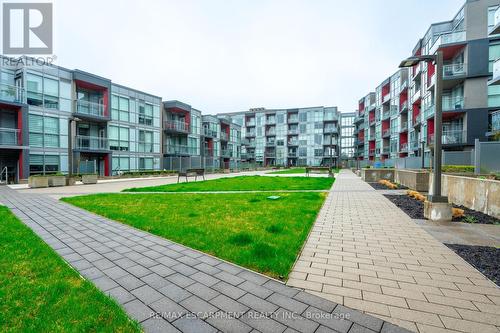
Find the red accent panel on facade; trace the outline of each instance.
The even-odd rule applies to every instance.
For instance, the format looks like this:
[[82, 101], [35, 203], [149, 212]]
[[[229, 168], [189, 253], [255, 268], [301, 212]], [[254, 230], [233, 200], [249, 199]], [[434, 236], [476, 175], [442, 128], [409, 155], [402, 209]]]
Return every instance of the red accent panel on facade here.
[[417, 118], [415, 117], [420, 114], [420, 104], [415, 103], [415, 105], [414, 103], [412, 107], [412, 111], [413, 119]]
[[360, 114], [362, 114], [364, 111], [365, 106], [364, 105], [364, 101], [360, 103], [359, 102], [358, 109]]
[[432, 135], [434, 134], [434, 118], [429, 118], [427, 121], [427, 136], [428, 138]]
[[401, 105], [407, 101], [408, 99], [408, 95], [407, 90], [402, 91], [399, 97], [400, 105]]
[[104, 162], [105, 176], [110, 176], [110, 171], [109, 173], [110, 167], [110, 155], [112, 154], [106, 154], [104, 157]]
[[369, 121], [370, 123], [375, 120], [375, 111], [373, 110], [374, 111], [370, 111], [369, 116]]
[[24, 144], [23, 143], [22, 141], [23, 135], [22, 129], [23, 127], [23, 122], [22, 113], [20, 109], [18, 109], [17, 118], [18, 118], [17, 125], [18, 130], [19, 128], [18, 138], [17, 138], [20, 145]]
[[404, 133], [400, 133], [400, 139], [399, 137], [400, 144], [408, 143], [408, 137], [407, 132], [402, 132]]
[[78, 88], [82, 88], [90, 90], [99, 91], [106, 91], [108, 90], [107, 87], [98, 85], [88, 82], [79, 80], [75, 80], [75, 83]]
[[390, 93], [390, 82], [388, 83], [382, 87], [382, 97]]
[[103, 99], [104, 111], [104, 115], [107, 116], [109, 115], [109, 107], [108, 109], [109, 101], [109, 95], [107, 89], [104, 91], [103, 92]]
[[388, 129], [389, 129], [390, 125], [390, 119], [385, 119], [387, 120], [382, 121], [382, 132], [383, 132]]

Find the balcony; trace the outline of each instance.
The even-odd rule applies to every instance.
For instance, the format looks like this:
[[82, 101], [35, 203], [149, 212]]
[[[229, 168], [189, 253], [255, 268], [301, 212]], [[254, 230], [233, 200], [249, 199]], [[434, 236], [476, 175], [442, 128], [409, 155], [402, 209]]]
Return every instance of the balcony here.
[[297, 135], [299, 134], [299, 130], [298, 128], [294, 128], [290, 129], [289, 127], [288, 131], [288, 135]]
[[167, 120], [165, 121], [164, 122], [164, 130], [170, 132], [185, 133], [189, 133], [189, 124], [183, 121], [173, 120]]
[[419, 126], [420, 126], [421, 122], [421, 115], [420, 113], [418, 114], [413, 118], [413, 122], [412, 124], [414, 127]]
[[269, 147], [273, 147], [276, 146], [276, 141], [274, 140], [270, 140], [265, 142], [265, 146]]
[[457, 32], [452, 32], [440, 35], [435, 41], [431, 47], [429, 51], [429, 54], [433, 54], [438, 50], [444, 47], [448, 44], [455, 44], [463, 42], [465, 42], [466, 38], [466, 32], [464, 31], [455, 31]]
[[[467, 135], [465, 130], [450, 130], [446, 131], [443, 131], [442, 136], [442, 144], [445, 145], [450, 145], [465, 144], [467, 141]], [[434, 134], [431, 134], [428, 138], [428, 144], [433, 146], [434, 142], [434, 138], [435, 140]]]
[[256, 132], [254, 131], [247, 131], [245, 135], [248, 139], [249, 138], [255, 137]]
[[381, 151], [382, 154], [384, 155], [388, 155], [390, 152], [390, 147], [383, 147]]
[[20, 103], [24, 103], [24, 90], [15, 86], [2, 83], [0, 85], [0, 100], [10, 102]]
[[290, 157], [295, 158], [299, 155], [298, 154], [297, 151], [288, 151], [287, 155], [290, 159]]
[[287, 145], [290, 146], [298, 146], [299, 144], [298, 140], [291, 140], [287, 142]]
[[338, 131], [337, 127], [329, 126], [325, 126], [324, 129], [324, 133], [338, 133]]
[[408, 143], [401, 143], [399, 147], [399, 151], [403, 153], [408, 152]]
[[188, 146], [180, 145], [167, 145], [165, 148], [165, 153], [169, 155], [189, 155], [189, 148]]
[[391, 98], [390, 93], [388, 93], [382, 97], [382, 103], [388, 103], [386, 102], [390, 101]]
[[223, 141], [228, 141], [228, 134], [225, 132], [220, 132], [220, 139]]
[[401, 121], [400, 132], [407, 132], [408, 130], [408, 122], [406, 121], [402, 122]]
[[[209, 127], [204, 127], [203, 133], [205, 137], [207, 137], [216, 138], [217, 136], [217, 131], [207, 128]], [[248, 135], [247, 136], [248, 138]]]
[[274, 130], [267, 130], [265, 133], [266, 136], [274, 136], [276, 135], [276, 131]]
[[491, 114], [491, 118], [488, 131], [486, 134], [486, 136], [493, 136], [500, 132], [500, 109], [499, 111], [495, 111]]
[[245, 126], [248, 127], [254, 127], [256, 125], [255, 121], [249, 121], [247, 122], [246, 122]]
[[375, 149], [369, 149], [369, 156], [374, 156], [375, 154]]
[[389, 110], [387, 110], [383, 112], [382, 115], [381, 120], [386, 120], [390, 118], [391, 114]]
[[493, 35], [498, 34], [500, 33], [500, 5], [496, 10], [494, 16], [494, 25], [489, 32], [489, 35]]
[[413, 104], [422, 97], [421, 96], [420, 86], [417, 90], [417, 88], [415, 89], [413, 94], [412, 95], [410, 100], [411, 102], [411, 104]]
[[462, 110], [464, 107], [464, 98], [461, 96], [451, 97], [453, 96], [443, 96], [442, 99], [442, 110], [445, 111]]
[[[492, 79], [487, 83], [490, 85], [499, 85], [500, 83], [500, 57], [498, 60], [497, 58], [493, 64], [493, 74]], [[499, 26], [500, 28], [500, 25]]]
[[145, 153], [153, 153], [154, 151], [154, 144], [151, 142], [147, 142], [141, 141], [139, 142], [138, 143], [138, 152]]
[[454, 64], [449, 64], [443, 65], [443, 79], [452, 79], [466, 75], [466, 64], [464, 63], [452, 63]]
[[289, 124], [294, 123], [298, 123], [299, 121], [298, 116], [291, 116], [288, 118], [288, 122]]
[[110, 150], [109, 145], [108, 139], [105, 137], [83, 136], [81, 135], [75, 135], [75, 149], [89, 151], [106, 151]]
[[389, 138], [391, 133], [390, 134], [390, 129], [387, 129], [383, 131], [382, 136], [384, 138]]
[[435, 105], [429, 105], [424, 111], [424, 119], [427, 119], [434, 116], [435, 110]]
[[275, 158], [276, 156], [276, 152], [272, 151], [266, 151], [264, 154], [266, 158]]
[[371, 118], [369, 120], [369, 126], [371, 126], [375, 125], [376, 121], [375, 117]]
[[266, 118], [266, 125], [275, 125], [276, 123], [276, 118], [274, 117], [270, 118], [272, 117], [268, 118]]
[[76, 100], [75, 103], [75, 110], [76, 114], [85, 116], [105, 118], [109, 118], [109, 116], [105, 114], [105, 104], [101, 103], [92, 102], [84, 100]]
[[248, 152], [246, 153], [241, 153], [241, 158], [244, 159], [255, 159], [255, 153]]
[[20, 138], [21, 132], [19, 129], [11, 128], [0, 128], [0, 146], [19, 146], [21, 142]]

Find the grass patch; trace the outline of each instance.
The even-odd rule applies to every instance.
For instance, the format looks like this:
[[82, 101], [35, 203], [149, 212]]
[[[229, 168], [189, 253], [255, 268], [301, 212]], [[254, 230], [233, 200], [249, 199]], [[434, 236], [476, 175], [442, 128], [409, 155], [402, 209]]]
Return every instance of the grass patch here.
[[26, 226], [19, 221], [6, 207], [0, 205], [0, 326], [8, 331], [29, 332], [82, 332], [86, 331], [97, 332], [141, 332], [140, 327], [135, 321], [131, 321], [120, 307], [111, 299], [102, 293], [91, 283], [83, 279], [70, 267], [46, 244]]
[[64, 198], [62, 200], [109, 218], [152, 233], [274, 277], [287, 277], [326, 196], [326, 193], [310, 192], [301, 193], [274, 193], [281, 197], [277, 200], [269, 200], [270, 193], [210, 194], [178, 194], [172, 195], [150, 194], [101, 194]]
[[268, 191], [291, 190], [329, 190], [334, 182], [334, 178], [302, 177], [277, 177], [255, 176], [239, 176], [237, 177], [227, 177], [204, 181], [163, 185], [151, 187], [134, 188], [126, 189], [123, 192], [196, 192], [219, 191]]

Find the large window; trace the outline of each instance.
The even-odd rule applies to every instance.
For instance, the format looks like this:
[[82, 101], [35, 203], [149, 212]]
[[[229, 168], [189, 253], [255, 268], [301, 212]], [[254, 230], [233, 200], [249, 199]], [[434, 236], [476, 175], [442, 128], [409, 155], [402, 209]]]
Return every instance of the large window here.
[[119, 171], [129, 171], [130, 169], [130, 157], [114, 156], [112, 158], [112, 168], [113, 174], [115, 174]]
[[45, 77], [44, 76], [43, 82], [44, 104], [45, 108], [56, 109], [58, 109], [59, 103], [59, 84], [58, 80], [52, 79]]
[[489, 72], [493, 72], [493, 64], [496, 60], [500, 58], [500, 43], [496, 43], [494, 44], [490, 44], [489, 49], [489, 58], [488, 56], [489, 64]]
[[27, 75], [27, 85], [26, 83], [27, 91], [27, 103], [31, 105], [38, 106], [43, 106], [43, 77], [29, 73]]
[[153, 124], [153, 105], [149, 104], [140, 104], [139, 109], [139, 124], [143, 124], [145, 125], [152, 126]]
[[153, 151], [153, 132], [149, 131], [140, 130], [139, 133], [139, 143], [138, 141], [139, 152], [143, 152], [152, 153]]
[[30, 146], [35, 147], [40, 147], [59, 148], [59, 119], [55, 117], [46, 117], [39, 115], [29, 114], [29, 136]]
[[60, 159], [58, 155], [30, 154], [30, 174], [53, 173], [60, 171]]
[[125, 97], [119, 96], [113, 94], [112, 96], [111, 105], [111, 118], [114, 120], [118, 120], [126, 122], [130, 122], [130, 103], [129, 99]]
[[151, 158], [147, 157], [143, 157], [139, 158], [139, 169], [142, 170], [153, 170], [154, 166], [154, 160], [151, 156]]
[[113, 126], [109, 126], [109, 138], [110, 148], [111, 150], [124, 151], [129, 151], [129, 128], [123, 127]]

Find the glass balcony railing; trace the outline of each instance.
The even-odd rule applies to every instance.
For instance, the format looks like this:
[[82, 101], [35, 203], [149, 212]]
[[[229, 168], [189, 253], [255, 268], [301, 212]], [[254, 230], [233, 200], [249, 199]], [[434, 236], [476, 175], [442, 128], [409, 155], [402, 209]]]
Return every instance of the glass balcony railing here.
[[105, 117], [105, 104], [101, 103], [92, 102], [84, 100], [76, 100], [75, 103], [75, 107], [76, 113], [84, 115], [87, 115], [101, 117]]
[[107, 138], [105, 137], [100, 137], [88, 136], [79, 135], [75, 136], [75, 145], [76, 149], [89, 150], [94, 151], [109, 150], [109, 143]]
[[413, 126], [415, 126], [420, 125], [421, 119], [421, 114], [417, 114], [413, 119], [413, 123], [412, 121]]
[[493, 73], [492, 80], [495, 81], [500, 79], [500, 58], [496, 60], [495, 61], [493, 64]]
[[217, 136], [217, 131], [211, 129], [206, 127], [204, 127], [204, 131], [203, 132], [205, 136], [210, 137], [216, 138]]
[[[451, 130], [443, 131], [442, 136], [442, 143], [443, 145], [454, 144], [464, 144], [467, 142], [467, 138], [466, 131], [464, 130], [458, 129], [460, 130]], [[428, 143], [430, 144], [434, 144], [435, 138], [434, 134], [430, 134], [428, 138]]]
[[228, 134], [225, 132], [220, 132], [220, 139], [226, 141], [228, 141]]
[[432, 106], [428, 106], [424, 111], [424, 119], [427, 119], [433, 116], [435, 112], [435, 105], [430, 105]]
[[403, 132], [407, 131], [408, 129], [408, 122], [406, 121], [402, 122], [401, 121], [400, 131]]
[[391, 133], [390, 134], [390, 129], [387, 129], [382, 132], [382, 137], [387, 138], [385, 137], [389, 137]]
[[449, 64], [443, 65], [443, 79], [452, 78], [454, 78], [460, 76], [466, 75], [466, 64], [464, 63], [452, 63], [454, 64]]
[[16, 146], [20, 144], [20, 131], [19, 129], [11, 128], [0, 128], [0, 145], [12, 146]]
[[298, 123], [298, 117], [296, 116], [290, 116], [288, 119], [288, 123]]
[[178, 132], [187, 133], [189, 132], [189, 124], [184, 121], [174, 120], [165, 120], [164, 123], [164, 129], [166, 130]]
[[276, 141], [272, 140], [268, 140], [270, 141], [266, 141], [265, 144], [267, 146], [274, 146], [276, 145]]
[[291, 135], [295, 135], [299, 134], [299, 129], [297, 128], [289, 128], [288, 130], [288, 134]]
[[464, 98], [461, 96], [451, 97], [453, 96], [443, 96], [442, 99], [442, 107], [443, 111], [458, 110], [463, 109], [464, 107]]
[[24, 90], [13, 85], [10, 85], [2, 83], [0, 85], [0, 100], [5, 100], [3, 101], [22, 103], [24, 102]]
[[231, 158], [233, 155], [233, 151], [229, 149], [223, 149], [221, 152], [221, 157], [226, 158]]
[[443, 45], [456, 43], [463, 42], [466, 40], [466, 32], [464, 31], [455, 31], [457, 32], [452, 32], [443, 34], [438, 37], [437, 38], [431, 47], [429, 51], [429, 54], [433, 54]]
[[188, 146], [186, 145], [166, 145], [166, 152], [167, 154], [176, 155], [186, 155], [188, 154], [190, 150]]
[[407, 152], [408, 150], [408, 143], [401, 143], [399, 149], [400, 152]]
[[335, 127], [326, 126], [324, 129], [324, 133], [337, 133], [338, 131], [339, 130]]
[[265, 157], [268, 158], [275, 158], [276, 156], [276, 152], [272, 151], [266, 151], [265, 153]]
[[247, 131], [246, 133], [246, 137], [255, 137], [256, 132], [254, 131]]
[[299, 144], [298, 140], [291, 140], [287, 142], [287, 145], [290, 146], [298, 146]]
[[297, 157], [298, 154], [297, 151], [288, 151], [287, 156], [290, 157]]

